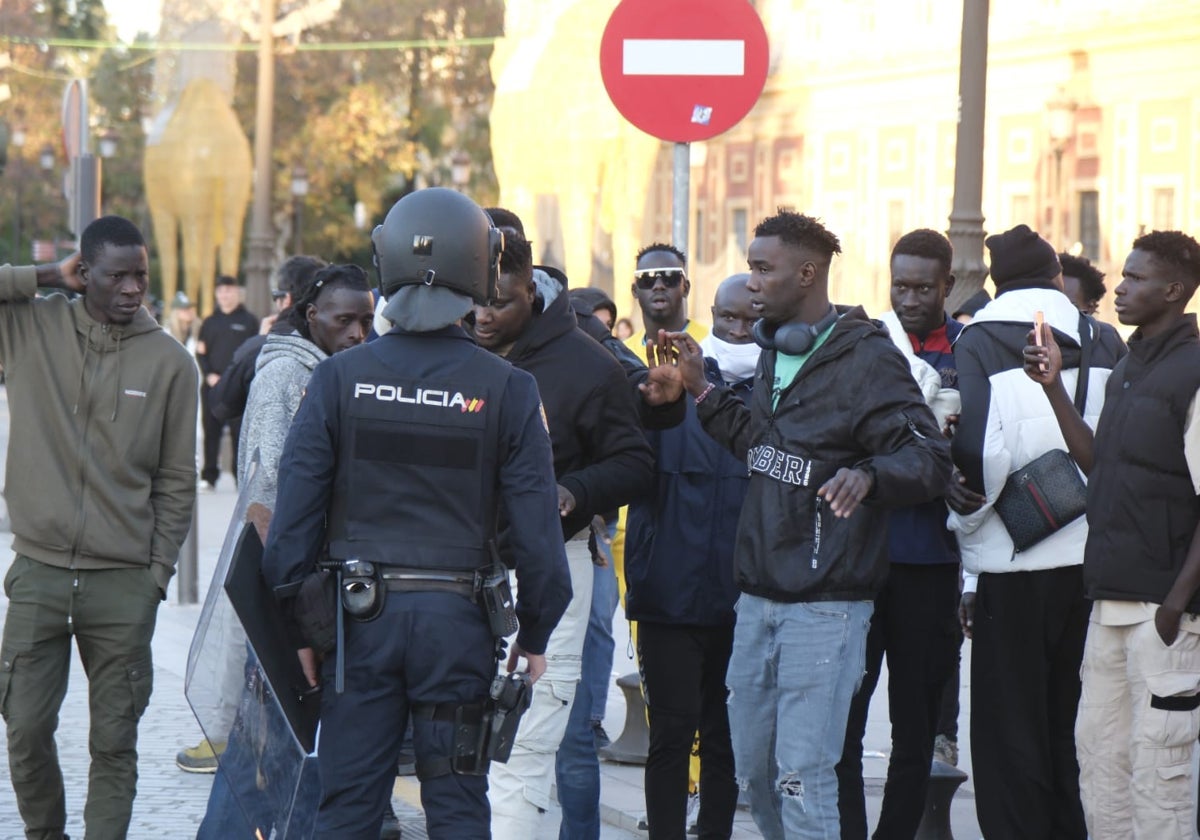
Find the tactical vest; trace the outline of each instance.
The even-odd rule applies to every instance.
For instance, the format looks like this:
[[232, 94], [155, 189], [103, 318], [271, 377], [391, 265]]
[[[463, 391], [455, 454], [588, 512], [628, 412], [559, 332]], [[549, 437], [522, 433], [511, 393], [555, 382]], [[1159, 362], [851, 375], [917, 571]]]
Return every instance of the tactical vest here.
[[436, 571], [465, 571], [477, 569], [492, 562], [487, 547], [496, 529], [500, 401], [512, 368], [481, 350], [464, 355], [465, 362], [448, 364], [443, 344], [389, 336], [369, 345], [345, 376], [340, 397], [340, 452], [328, 527], [330, 558], [366, 560], [380, 564]]
[[[1200, 518], [1200, 506], [1185, 458], [1183, 437], [1188, 409], [1200, 386], [1200, 351], [1195, 316], [1186, 316], [1164, 334], [1153, 339], [1130, 341], [1129, 354], [1114, 368], [1107, 384], [1105, 402], [1095, 438], [1093, 468], [1089, 475], [1087, 511], [1089, 530], [1084, 566], [1085, 587], [1089, 598], [1162, 603], [1181, 569]], [[1190, 604], [1191, 611], [1200, 611], [1200, 597]]]

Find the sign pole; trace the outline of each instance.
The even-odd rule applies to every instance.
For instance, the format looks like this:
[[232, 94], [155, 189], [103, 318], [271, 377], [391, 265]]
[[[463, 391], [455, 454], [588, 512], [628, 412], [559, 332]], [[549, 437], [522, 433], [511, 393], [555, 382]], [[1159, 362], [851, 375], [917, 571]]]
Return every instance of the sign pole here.
[[690, 180], [690, 144], [685, 142], [674, 143], [673, 174], [672, 232], [672, 245], [685, 254], [688, 253]]

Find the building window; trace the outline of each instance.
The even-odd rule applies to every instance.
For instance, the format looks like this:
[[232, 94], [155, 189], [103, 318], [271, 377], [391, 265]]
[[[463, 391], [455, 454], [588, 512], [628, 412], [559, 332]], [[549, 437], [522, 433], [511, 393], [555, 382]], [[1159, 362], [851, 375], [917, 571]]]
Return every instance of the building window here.
[[829, 175], [846, 175], [849, 171], [850, 165], [849, 161], [850, 157], [850, 152], [849, 145], [844, 142], [832, 143], [829, 150]]
[[1010, 207], [1009, 228], [1022, 223], [1036, 227], [1036, 220], [1031, 219], [1031, 208], [1030, 197], [1027, 195], [1013, 195], [1010, 199]]
[[905, 232], [905, 203], [901, 200], [890, 200], [887, 206], [887, 217], [889, 244], [889, 251]]
[[732, 222], [731, 226], [739, 253], [743, 254], [746, 252], [748, 244], [748, 213], [746, 209], [742, 208], [737, 208], [732, 210]]
[[1032, 158], [1032, 147], [1033, 143], [1032, 132], [1028, 129], [1014, 129], [1009, 132], [1007, 148], [1007, 158], [1010, 163], [1028, 163]]
[[743, 183], [747, 181], [749, 168], [749, 159], [747, 154], [743, 152], [739, 152], [731, 155], [730, 162], [730, 180], [734, 183]]
[[1167, 187], [1165, 188], [1155, 188], [1152, 193], [1152, 230], [1175, 230], [1175, 188]]
[[888, 172], [901, 172], [907, 168], [907, 144], [904, 139], [894, 138], [886, 141], [884, 156], [884, 169]]
[[1170, 153], [1175, 151], [1177, 146], [1177, 123], [1175, 119], [1163, 117], [1155, 119], [1150, 124], [1150, 145], [1152, 153]]
[[1079, 241], [1082, 247], [1083, 255], [1094, 262], [1100, 259], [1099, 191], [1080, 191], [1079, 196]]

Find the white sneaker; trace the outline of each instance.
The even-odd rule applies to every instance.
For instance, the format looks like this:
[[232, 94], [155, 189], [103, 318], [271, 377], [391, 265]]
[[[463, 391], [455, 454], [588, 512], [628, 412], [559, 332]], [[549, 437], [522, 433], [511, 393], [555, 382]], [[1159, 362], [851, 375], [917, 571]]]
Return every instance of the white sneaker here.
[[206, 493], [211, 493], [215, 491], [215, 483], [203, 480], [199, 482], [198, 487], [199, 492]]
[[937, 735], [935, 739], [933, 758], [951, 766], [957, 766], [958, 762], [958, 746], [956, 741], [950, 739], [944, 735]]

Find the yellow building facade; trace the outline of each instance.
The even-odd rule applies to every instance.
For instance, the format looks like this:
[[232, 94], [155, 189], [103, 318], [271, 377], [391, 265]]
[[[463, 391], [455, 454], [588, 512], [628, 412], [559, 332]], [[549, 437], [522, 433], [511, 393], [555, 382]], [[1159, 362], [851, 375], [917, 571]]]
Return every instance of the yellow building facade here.
[[[821, 217], [843, 242], [843, 256], [835, 261], [834, 298], [879, 312], [887, 305], [887, 259], [896, 237], [915, 227], [947, 228], [953, 189], [961, 5], [953, 0], [764, 0], [757, 4], [771, 40], [771, 72], [763, 95], [752, 113], [730, 132], [692, 148], [690, 237], [693, 312], [705, 319], [716, 283], [744, 266], [745, 247], [758, 221], [782, 205]], [[991, 4], [982, 210], [990, 233], [1024, 221], [1062, 248], [1086, 254], [1108, 272], [1112, 289], [1131, 242], [1141, 231], [1176, 228], [1200, 235], [1200, 0], [1008, 0]], [[612, 288], [622, 314], [629, 314], [628, 280], [637, 246], [670, 238], [670, 149], [625, 124], [609, 103], [598, 74], [598, 44], [613, 0], [511, 0], [506, 40], [496, 49], [493, 145], [503, 201], [525, 217], [537, 256], [555, 258], [576, 284]], [[511, 68], [517, 59], [538, 67], [514, 86]], [[551, 138], [529, 145], [530, 129]]]

